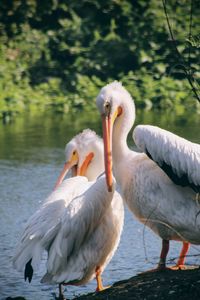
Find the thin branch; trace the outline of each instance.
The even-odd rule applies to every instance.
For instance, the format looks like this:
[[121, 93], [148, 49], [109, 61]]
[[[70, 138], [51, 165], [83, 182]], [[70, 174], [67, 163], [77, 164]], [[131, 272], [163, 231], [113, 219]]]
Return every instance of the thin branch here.
[[[189, 33], [188, 38], [190, 41], [192, 34], [192, 23], [193, 19], [192, 21], [193, 17], [193, 0], [191, 0], [190, 13], [190, 18], [189, 29]], [[191, 51], [191, 43], [189, 43], [188, 60], [188, 65], [190, 69], [190, 65]]]
[[177, 47], [177, 44], [175, 39], [173, 33], [169, 20], [169, 18], [166, 6], [166, 0], [162, 0], [162, 2], [166, 19], [170, 35], [172, 42], [173, 40], [173, 45], [176, 53], [178, 57], [181, 62], [181, 65], [183, 65], [183, 68], [186, 75], [186, 77], [196, 98], [200, 103], [200, 95], [198, 95], [198, 90], [195, 86], [196, 83], [195, 80], [190, 71], [190, 68], [186, 67], [187, 65], [184, 60], [183, 56], [180, 53]]

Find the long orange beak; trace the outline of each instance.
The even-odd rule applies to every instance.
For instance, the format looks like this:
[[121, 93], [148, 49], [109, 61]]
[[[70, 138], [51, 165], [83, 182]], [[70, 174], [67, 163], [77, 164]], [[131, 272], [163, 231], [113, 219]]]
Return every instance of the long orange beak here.
[[[68, 172], [71, 168], [75, 166], [74, 161], [72, 158], [71, 160], [65, 163], [63, 168], [58, 178], [54, 187], [54, 190], [61, 184]], [[94, 156], [94, 154], [95, 153], [91, 152], [86, 157], [81, 167], [77, 169], [77, 172], [75, 172], [74, 176], [84, 176], [90, 163]]]
[[108, 116], [102, 115], [103, 134], [104, 146], [104, 161], [105, 165], [106, 181], [109, 193], [110, 192], [112, 192], [113, 183], [112, 172], [112, 126], [113, 128], [112, 123], [110, 116]]
[[68, 172], [73, 165], [72, 162], [66, 162], [64, 165], [64, 166], [58, 178], [54, 187], [54, 190], [61, 184], [65, 177]]
[[92, 152], [88, 154], [85, 159], [81, 167], [79, 169], [78, 167], [77, 176], [85, 176], [87, 169], [90, 163], [94, 156], [94, 153]]

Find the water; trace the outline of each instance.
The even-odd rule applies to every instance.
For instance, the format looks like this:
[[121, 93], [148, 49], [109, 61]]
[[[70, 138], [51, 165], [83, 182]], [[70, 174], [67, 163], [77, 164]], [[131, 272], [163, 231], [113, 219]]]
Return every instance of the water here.
[[[45, 269], [45, 256], [44, 256], [40, 269], [35, 275], [31, 284], [24, 282], [23, 275], [12, 268], [11, 259], [18, 240], [26, 222], [30, 215], [34, 213], [40, 204], [51, 191], [64, 161], [64, 145], [74, 135], [83, 129], [89, 127], [96, 130], [100, 135], [101, 129], [100, 117], [94, 113], [82, 113], [77, 116], [48, 114], [41, 114], [21, 116], [12, 123], [5, 125], [0, 124], [0, 240], [0, 299], [4, 299], [9, 296], [23, 296], [27, 299], [38, 299], [45, 300], [54, 299], [52, 293], [57, 293], [57, 286], [40, 285], [40, 279]], [[119, 280], [125, 279], [145, 270], [155, 267], [159, 256], [161, 241], [149, 229], [138, 223], [126, 208], [125, 224], [120, 244], [116, 254], [104, 273], [103, 278], [105, 285], [110, 285]], [[136, 123], [141, 123], [158, 125], [185, 137], [194, 142], [200, 143], [199, 116], [194, 114], [179, 117], [172, 114], [147, 112], [138, 114]], [[94, 291], [97, 283], [93, 282], [81, 287], [68, 287], [64, 294], [71, 299], [78, 295]], [[188, 264], [200, 264], [200, 256], [199, 246], [192, 246], [187, 260]], [[172, 242], [168, 258], [174, 265], [182, 243]], [[130, 137], [130, 146], [134, 146]]]

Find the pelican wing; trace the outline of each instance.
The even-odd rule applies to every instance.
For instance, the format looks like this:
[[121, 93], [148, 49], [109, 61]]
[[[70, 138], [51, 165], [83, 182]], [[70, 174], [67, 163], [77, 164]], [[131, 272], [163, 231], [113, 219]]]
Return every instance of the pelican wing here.
[[95, 270], [96, 266], [100, 264], [102, 272], [111, 259], [118, 246], [123, 225], [124, 213], [123, 201], [120, 195], [116, 191], [112, 200], [111, 206], [106, 210], [106, 213], [97, 227], [86, 240], [86, 242], [82, 243], [81, 247], [79, 251], [74, 251], [74, 255], [70, 255], [69, 259], [63, 263], [64, 267], [58, 270], [58, 272], [53, 276], [47, 273], [43, 278], [42, 281], [47, 283], [64, 282], [71, 284], [85, 284], [89, 280], [93, 278], [95, 274]]
[[95, 183], [88, 183], [88, 189], [83, 193], [73, 199], [63, 214], [61, 227], [58, 234], [51, 247], [49, 253], [47, 269], [48, 269], [48, 275], [50, 272], [52, 276], [57, 275], [61, 272], [67, 267], [67, 263], [71, 256], [77, 255], [81, 251], [81, 247], [84, 245], [101, 222], [102, 219], [111, 203], [113, 193], [107, 191], [105, 176], [101, 176]]
[[189, 186], [196, 192], [200, 192], [200, 145], [190, 142], [185, 139], [178, 136], [172, 133], [154, 126], [144, 125], [139, 125], [134, 129], [133, 134], [133, 138], [138, 148], [147, 154], [149, 158], [156, 162], [170, 178], [175, 184], [183, 186]]
[[64, 181], [56, 190], [52, 192], [41, 207], [31, 216], [26, 225], [25, 229], [23, 233], [15, 254], [13, 258], [14, 267], [21, 272], [24, 268], [27, 262], [31, 260], [33, 268], [37, 267], [41, 259], [42, 254], [45, 249], [47, 250], [53, 241], [60, 227], [60, 223], [63, 212], [69, 204], [73, 198], [78, 186], [80, 193], [81, 187], [84, 192], [84, 187], [83, 183], [89, 182], [85, 177], [74, 177]]

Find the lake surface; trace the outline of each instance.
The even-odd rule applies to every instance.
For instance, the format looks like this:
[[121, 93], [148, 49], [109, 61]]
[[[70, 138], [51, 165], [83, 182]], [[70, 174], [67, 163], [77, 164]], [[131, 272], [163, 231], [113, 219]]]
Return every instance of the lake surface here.
[[[0, 299], [4, 299], [9, 296], [23, 296], [27, 299], [36, 299], [47, 300], [54, 299], [52, 293], [58, 293], [57, 286], [48, 286], [40, 284], [40, 279], [45, 270], [45, 255], [39, 271], [35, 275], [31, 284], [24, 282], [23, 275], [14, 270], [11, 263], [11, 259], [27, 219], [32, 215], [51, 191], [64, 162], [64, 149], [66, 142], [83, 129], [90, 127], [101, 134], [101, 122], [97, 113], [81, 113], [76, 115], [64, 114], [55, 114], [48, 112], [44, 114], [27, 114], [6, 125], [0, 124]], [[119, 280], [125, 279], [156, 266], [159, 258], [161, 244], [161, 240], [146, 227], [134, 219], [131, 213], [126, 209], [125, 223], [120, 245], [114, 257], [103, 274], [104, 285], [110, 285]], [[179, 116], [164, 112], [148, 112], [138, 113], [136, 123], [157, 125], [172, 131], [196, 143], [200, 143], [200, 116], [195, 114]], [[70, 299], [78, 295], [94, 291], [97, 282], [93, 281], [83, 287], [66, 287], [65, 296]], [[192, 246], [187, 259], [187, 264], [200, 264], [200, 247]], [[170, 252], [168, 256], [169, 263], [174, 264], [181, 247], [181, 243], [171, 242]], [[130, 146], [133, 147], [133, 143], [130, 137]]]

